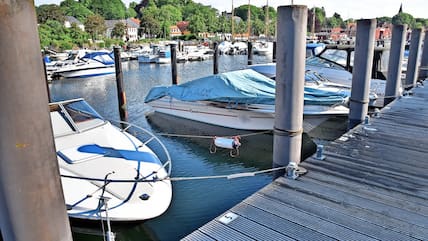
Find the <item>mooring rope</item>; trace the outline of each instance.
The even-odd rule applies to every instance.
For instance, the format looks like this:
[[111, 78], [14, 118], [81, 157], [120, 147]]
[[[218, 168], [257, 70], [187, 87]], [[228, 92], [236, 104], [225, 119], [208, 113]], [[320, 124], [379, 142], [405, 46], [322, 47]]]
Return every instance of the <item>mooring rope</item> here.
[[[176, 137], [180, 137], [195, 138], [208, 139], [212, 139], [216, 137], [220, 137], [221, 136], [203, 135], [193, 135], [183, 134], [165, 133], [158, 133], [156, 134], [161, 136]], [[233, 137], [238, 136], [242, 138], [243, 137], [247, 137], [252, 136], [265, 134], [272, 133], [272, 130], [265, 130], [267, 131], [256, 132], [245, 134], [239, 134], [235, 135], [223, 136], [221, 137]]]
[[287, 167], [277, 167], [275, 168], [266, 169], [252, 172], [245, 172], [228, 174], [220, 175], [202, 176], [186, 177], [168, 177], [148, 180], [143, 178], [135, 180], [136, 179], [112, 179], [96, 178], [82, 177], [67, 175], [61, 175], [61, 177], [68, 178], [83, 180], [94, 181], [105, 181], [111, 183], [128, 183], [151, 182], [155, 182], [167, 180], [174, 181], [200, 180], [217, 179], [224, 178], [228, 179], [232, 179], [244, 177], [252, 177], [260, 174], [272, 172], [284, 169]]

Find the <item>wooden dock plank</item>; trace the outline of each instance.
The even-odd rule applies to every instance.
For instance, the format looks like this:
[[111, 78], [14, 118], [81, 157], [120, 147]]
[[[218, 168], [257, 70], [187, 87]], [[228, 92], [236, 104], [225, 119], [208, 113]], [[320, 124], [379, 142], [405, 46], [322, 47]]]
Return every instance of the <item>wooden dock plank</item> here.
[[[313, 214], [319, 217], [341, 225], [348, 224], [350, 229], [365, 233], [367, 235], [376, 238], [382, 237], [387, 240], [403, 240], [412, 239], [407, 235], [411, 235], [411, 229], [406, 228], [406, 226], [412, 228], [412, 226], [405, 223], [390, 219], [386, 219], [382, 216], [374, 213], [368, 212], [366, 210], [354, 208], [350, 209], [347, 205], [328, 198], [322, 198], [296, 190], [288, 189], [287, 192], [287, 196], [283, 195], [283, 186], [278, 185], [267, 193], [261, 192], [257, 193], [260, 195], [262, 194], [270, 198], [278, 200], [282, 202], [287, 203], [305, 212]], [[413, 238], [418, 239], [419, 237]]]
[[191, 234], [187, 236], [180, 240], [187, 241], [214, 241], [216, 240], [212, 238], [203, 233], [198, 230], [195, 231], [191, 233]]
[[289, 221], [285, 219], [271, 213], [252, 206], [245, 203], [241, 203], [241, 204], [231, 209], [231, 211], [240, 215], [246, 218], [251, 219], [255, 222], [259, 223], [268, 227], [280, 233], [285, 234], [293, 239], [298, 240], [305, 241], [303, 240], [312, 241], [317, 240], [321, 241], [326, 240], [332, 240], [332, 238], [323, 234], [319, 233], [315, 236], [313, 235], [314, 231], [308, 228]]
[[278, 202], [278, 200], [274, 200], [269, 198], [265, 196], [258, 195], [254, 195], [243, 201], [246, 203], [253, 206], [263, 210], [279, 216], [290, 221], [298, 224], [302, 226], [305, 226], [312, 230], [312, 235], [317, 236], [317, 233], [332, 237], [332, 239], [341, 240], [375, 240], [362, 233], [357, 232], [318, 217], [308, 213], [304, 212], [291, 206], [286, 203]]
[[204, 234], [218, 241], [228, 241], [232, 240], [241, 241], [256, 240], [244, 234], [233, 229], [228, 226], [221, 223], [216, 220], [213, 220], [198, 229], [198, 230]]

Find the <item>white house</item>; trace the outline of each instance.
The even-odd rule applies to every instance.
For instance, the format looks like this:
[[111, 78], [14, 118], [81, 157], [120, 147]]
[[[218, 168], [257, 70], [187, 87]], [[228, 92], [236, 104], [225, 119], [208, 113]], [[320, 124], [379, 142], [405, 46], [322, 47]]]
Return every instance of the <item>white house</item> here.
[[122, 37], [124, 41], [126, 41], [133, 42], [138, 40], [139, 38], [138, 34], [139, 24], [139, 19], [129, 18], [125, 20], [107, 20], [105, 21], [106, 29], [106, 37], [112, 38], [110, 37], [112, 37], [111, 33], [116, 24], [121, 22], [121, 23], [125, 24], [126, 28], [126, 31]]
[[73, 23], [83, 31], [85, 31], [85, 26], [78, 20], [74, 17], [72, 16], [67, 16], [65, 17], [64, 26], [67, 28], [71, 28], [71, 27]]

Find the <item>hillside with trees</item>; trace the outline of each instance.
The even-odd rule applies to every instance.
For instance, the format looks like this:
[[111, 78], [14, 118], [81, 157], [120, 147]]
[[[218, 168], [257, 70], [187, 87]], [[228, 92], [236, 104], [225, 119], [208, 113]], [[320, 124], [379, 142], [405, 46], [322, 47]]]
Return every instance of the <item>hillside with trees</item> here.
[[[110, 46], [110, 44], [125, 44], [121, 38], [121, 32], [126, 32], [126, 26], [120, 25], [113, 27], [111, 40], [105, 36], [106, 27], [104, 23], [105, 20], [121, 20], [129, 18], [138, 18], [140, 21], [139, 36], [145, 35], [149, 38], [164, 39], [170, 39], [170, 27], [181, 21], [188, 21], [188, 31], [191, 35], [182, 37], [186, 39], [198, 38], [198, 33], [232, 33], [232, 27], [231, 14], [224, 12], [220, 13], [217, 9], [197, 3], [191, 0], [145, 0], [130, 3], [129, 7], [125, 6], [121, 0], [64, 0], [59, 5], [49, 4], [36, 7], [37, 16], [41, 46], [56, 49], [67, 49], [75, 47], [92, 47], [96, 41], [99, 47]], [[264, 6], [260, 7], [246, 4], [234, 8], [233, 31], [237, 34], [247, 33], [250, 25], [250, 36], [268, 35], [275, 36], [276, 8]], [[308, 10], [308, 32], [314, 31], [318, 32], [323, 28], [346, 27], [348, 22], [353, 22], [352, 18], [344, 21], [339, 13], [334, 13], [332, 17], [327, 17], [324, 8], [316, 7]], [[402, 12], [392, 17], [378, 17], [378, 24], [390, 23], [399, 24], [406, 23], [411, 28], [428, 26], [428, 19], [413, 18], [410, 14]], [[68, 28], [64, 27], [65, 16], [72, 16], [84, 24], [84, 31], [74, 24]], [[250, 12], [251, 21], [248, 21], [248, 12]]]

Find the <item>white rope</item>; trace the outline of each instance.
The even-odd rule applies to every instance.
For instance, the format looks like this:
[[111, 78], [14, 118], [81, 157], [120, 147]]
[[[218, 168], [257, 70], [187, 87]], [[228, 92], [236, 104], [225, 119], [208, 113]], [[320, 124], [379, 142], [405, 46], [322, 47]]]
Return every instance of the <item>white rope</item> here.
[[[219, 136], [201, 135], [193, 135], [168, 133], [156, 133], [161, 136], [178, 137], [197, 138], [208, 139], [212, 139]], [[223, 136], [226, 137], [232, 137], [236, 136], [243, 137], [247, 137], [256, 135], [260, 135], [270, 133], [272, 132], [272, 130], [268, 130], [266, 131], [256, 132], [245, 134], [240, 134], [228, 136]]]
[[252, 177], [259, 174], [271, 172], [281, 170], [287, 168], [285, 167], [276, 167], [278, 168], [274, 168], [257, 171], [253, 172], [249, 172], [237, 173], [225, 175], [203, 176], [191, 177], [172, 177], [166, 178], [167, 180], [176, 181], [196, 180], [218, 179], [222, 178], [231, 179], [232, 179], [244, 177]]

